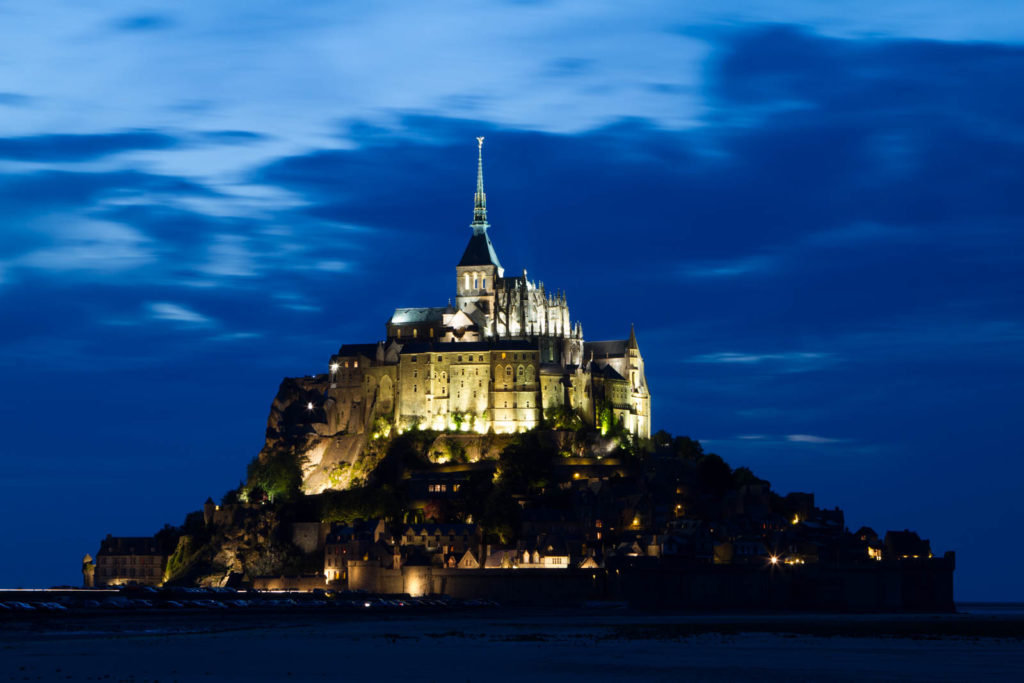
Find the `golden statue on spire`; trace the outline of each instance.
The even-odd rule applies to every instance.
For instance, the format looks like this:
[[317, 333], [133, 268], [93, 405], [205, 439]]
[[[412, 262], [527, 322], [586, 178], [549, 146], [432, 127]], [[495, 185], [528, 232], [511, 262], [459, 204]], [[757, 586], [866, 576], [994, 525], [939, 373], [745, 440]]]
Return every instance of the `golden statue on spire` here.
[[476, 138], [478, 142], [478, 149], [482, 149], [482, 145], [484, 140], [484, 136], [480, 136]]

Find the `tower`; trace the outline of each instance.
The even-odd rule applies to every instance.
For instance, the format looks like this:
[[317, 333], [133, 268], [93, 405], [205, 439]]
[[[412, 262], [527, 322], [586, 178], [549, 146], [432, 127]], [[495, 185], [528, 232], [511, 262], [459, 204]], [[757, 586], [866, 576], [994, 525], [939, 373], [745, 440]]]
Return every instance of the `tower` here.
[[[483, 137], [478, 137], [478, 167], [473, 220], [471, 224], [472, 234], [461, 259], [456, 268], [456, 307], [481, 324], [481, 334], [490, 334], [490, 320], [494, 312], [495, 290], [498, 278], [502, 277], [504, 270], [500, 264], [488, 234], [487, 210], [483, 179], [482, 154]], [[483, 315], [474, 315], [477, 311]]]

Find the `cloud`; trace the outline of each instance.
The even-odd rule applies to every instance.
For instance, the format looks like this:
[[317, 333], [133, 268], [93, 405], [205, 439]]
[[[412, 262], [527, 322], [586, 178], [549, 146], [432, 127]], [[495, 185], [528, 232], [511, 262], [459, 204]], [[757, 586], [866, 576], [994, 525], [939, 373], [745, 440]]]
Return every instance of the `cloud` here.
[[175, 146], [179, 143], [176, 138], [169, 135], [152, 131], [132, 131], [126, 132], [84, 135], [54, 134], [15, 138], [0, 138], [0, 159], [39, 162], [72, 161], [86, 161], [131, 150], [164, 150]]
[[703, 364], [720, 364], [753, 365], [770, 364], [779, 366], [786, 372], [800, 372], [816, 370], [835, 362], [835, 354], [822, 352], [792, 352], [755, 354], [731, 352], [715, 352], [691, 357], [687, 362]]
[[763, 255], [756, 255], [728, 261], [683, 264], [681, 267], [682, 273], [686, 276], [694, 278], [729, 278], [769, 272], [778, 266], [774, 258]]
[[169, 302], [151, 302], [147, 304], [150, 317], [157, 320], [177, 322], [200, 325], [206, 325], [212, 322], [210, 318], [200, 314], [185, 306], [180, 304]]
[[822, 444], [837, 443], [841, 441], [840, 439], [829, 438], [815, 435], [803, 434], [790, 434], [786, 436], [786, 441], [797, 443]]

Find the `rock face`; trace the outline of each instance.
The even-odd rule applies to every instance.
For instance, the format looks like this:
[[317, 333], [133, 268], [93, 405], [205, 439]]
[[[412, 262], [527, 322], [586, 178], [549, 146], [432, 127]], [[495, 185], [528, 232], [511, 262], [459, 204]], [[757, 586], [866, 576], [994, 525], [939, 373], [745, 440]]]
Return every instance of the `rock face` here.
[[366, 442], [366, 433], [350, 433], [347, 425], [338, 425], [332, 399], [326, 398], [329, 382], [326, 374], [308, 377], [284, 379], [272, 404], [268, 421], [265, 444], [259, 455], [261, 461], [284, 455], [298, 458], [302, 468], [303, 491], [308, 494], [315, 494], [329, 488], [347, 488], [352, 480], [339, 474], [358, 465], [364, 453]]

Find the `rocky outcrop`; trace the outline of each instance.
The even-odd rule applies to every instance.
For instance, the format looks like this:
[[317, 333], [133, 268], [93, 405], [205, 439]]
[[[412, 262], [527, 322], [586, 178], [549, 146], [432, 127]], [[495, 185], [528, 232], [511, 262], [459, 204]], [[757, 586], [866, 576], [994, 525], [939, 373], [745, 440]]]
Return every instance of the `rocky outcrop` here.
[[272, 404], [267, 426], [265, 444], [259, 456], [261, 461], [280, 456], [296, 457], [302, 469], [302, 489], [305, 494], [316, 494], [330, 488], [348, 488], [351, 484], [351, 477], [339, 476], [347, 469], [358, 465], [364, 454], [367, 436], [363, 433], [350, 433], [347, 424], [338, 425], [334, 419], [333, 400], [327, 397], [329, 381], [326, 375], [284, 379]]

